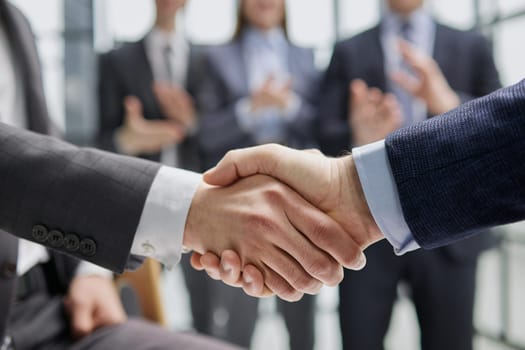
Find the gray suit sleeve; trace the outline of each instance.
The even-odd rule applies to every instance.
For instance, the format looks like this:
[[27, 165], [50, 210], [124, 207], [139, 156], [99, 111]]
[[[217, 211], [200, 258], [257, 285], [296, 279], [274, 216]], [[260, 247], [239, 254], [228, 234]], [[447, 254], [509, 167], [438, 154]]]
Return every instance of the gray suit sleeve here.
[[128, 263], [130, 250], [150, 186], [159, 168], [155, 163], [111, 154], [96, 150], [79, 148], [52, 138], [13, 128], [0, 123], [0, 228], [20, 238], [31, 240], [77, 258], [87, 260], [120, 273]]

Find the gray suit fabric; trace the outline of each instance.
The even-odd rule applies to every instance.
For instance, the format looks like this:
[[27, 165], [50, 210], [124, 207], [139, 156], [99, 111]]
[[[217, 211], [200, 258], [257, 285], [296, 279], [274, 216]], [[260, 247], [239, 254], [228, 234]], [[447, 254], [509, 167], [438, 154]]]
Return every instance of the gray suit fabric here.
[[[62, 301], [77, 267], [79, 258], [86, 259], [115, 271], [122, 271], [131, 261], [128, 255], [148, 191], [160, 165], [146, 161], [112, 155], [98, 150], [78, 148], [50, 137], [0, 124], [0, 266], [0, 344], [5, 332], [13, 337], [16, 350], [43, 349], [200, 349], [230, 350], [233, 347], [200, 337], [170, 333], [142, 321], [131, 321], [112, 328], [103, 328], [79, 342], [73, 341], [69, 333], [70, 326]], [[27, 121], [30, 129], [40, 133], [53, 133], [53, 128], [49, 120], [45, 103], [37, 51], [29, 24], [20, 11], [5, 1], [0, 0], [0, 14], [21, 71], [27, 107]], [[17, 248], [16, 236], [34, 241], [33, 228], [36, 224], [82, 238], [87, 237], [94, 242], [95, 251], [88, 257], [79, 249], [75, 251], [54, 247], [71, 256], [50, 250], [51, 261], [42, 265], [46, 282], [38, 289], [15, 303]], [[51, 246], [47, 240], [44, 245]]]

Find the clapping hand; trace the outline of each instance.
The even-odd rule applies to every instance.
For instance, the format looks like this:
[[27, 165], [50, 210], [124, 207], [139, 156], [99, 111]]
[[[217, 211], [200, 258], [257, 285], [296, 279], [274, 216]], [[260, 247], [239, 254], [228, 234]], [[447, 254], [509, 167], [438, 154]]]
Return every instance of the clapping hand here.
[[458, 96], [451, 88], [435, 60], [431, 57], [420, 51], [405, 41], [400, 40], [399, 45], [400, 52], [403, 58], [409, 65], [416, 75], [415, 77], [402, 71], [397, 71], [391, 77], [397, 84], [414, 96], [422, 100], [426, 105], [429, 111], [433, 115], [439, 115], [454, 109], [460, 105], [460, 100]]
[[160, 120], [149, 120], [144, 118], [142, 104], [138, 98], [134, 96], [127, 96], [123, 101], [125, 113], [123, 125], [116, 131], [116, 139], [118, 147], [123, 153], [129, 155], [152, 154], [160, 152], [166, 146], [179, 143], [185, 137], [185, 130], [178, 125], [170, 121]]
[[351, 128], [353, 144], [357, 146], [366, 144], [383, 139], [389, 134], [401, 127], [403, 120], [400, 106], [395, 96], [390, 93], [384, 93], [376, 88], [369, 88], [365, 82], [361, 80], [355, 80], [350, 83], [349, 122]]

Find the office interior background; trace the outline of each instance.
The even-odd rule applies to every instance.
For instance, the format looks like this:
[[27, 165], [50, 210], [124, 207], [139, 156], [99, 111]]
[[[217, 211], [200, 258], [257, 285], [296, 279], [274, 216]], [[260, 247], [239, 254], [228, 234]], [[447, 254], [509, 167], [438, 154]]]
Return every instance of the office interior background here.
[[[137, 40], [143, 36], [151, 26], [154, 14], [152, 0], [13, 0], [29, 18], [35, 32], [43, 64], [45, 88], [52, 117], [63, 130], [69, 140], [79, 144], [90, 144], [96, 127], [96, 58], [98, 53], [109, 50], [118, 42]], [[522, 271], [525, 266], [525, 223], [497, 229], [501, 240], [500, 245], [484, 254], [480, 263], [478, 281], [479, 285], [476, 300], [475, 325], [477, 333], [476, 349], [525, 349], [525, 275]], [[463, 29], [478, 27], [491, 40], [502, 83], [508, 85], [525, 78], [525, 46], [522, 39], [525, 34], [525, 0], [428, 0], [427, 4], [439, 22]], [[349, 37], [375, 24], [382, 10], [382, 0], [288, 0], [289, 32], [292, 41], [298, 44], [315, 48], [317, 66], [323, 70], [328, 63], [333, 45], [337, 40]], [[217, 44], [227, 41], [235, 28], [236, 0], [189, 0], [184, 16], [177, 24], [183, 26], [188, 38], [196, 44]], [[405, 292], [401, 290], [386, 344], [388, 349], [418, 350], [418, 338], [415, 314]], [[340, 345], [337, 314], [337, 289], [325, 289], [318, 300], [317, 335], [316, 349], [337, 350]], [[263, 316], [258, 323], [253, 348], [258, 349], [286, 349], [286, 337], [282, 321], [273, 311], [272, 300], [261, 303], [260, 311]], [[182, 283], [180, 272], [166, 274], [166, 304], [170, 309], [170, 324], [177, 329], [188, 327], [189, 309], [185, 303], [184, 288], [174, 287]]]

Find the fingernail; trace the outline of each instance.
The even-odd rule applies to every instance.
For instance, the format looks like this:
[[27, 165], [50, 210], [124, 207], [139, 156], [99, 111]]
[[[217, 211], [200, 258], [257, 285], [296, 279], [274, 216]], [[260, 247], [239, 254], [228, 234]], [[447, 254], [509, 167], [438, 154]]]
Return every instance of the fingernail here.
[[252, 284], [253, 282], [253, 278], [251, 276], [247, 275], [243, 275], [243, 278], [242, 276], [244, 283], [248, 284]]
[[221, 268], [223, 272], [229, 274], [232, 270], [232, 268], [230, 264], [226, 263], [221, 263]]
[[365, 257], [364, 253], [361, 253], [360, 257], [356, 264], [355, 269], [356, 270], [362, 270], [366, 265], [367, 260], [366, 259], [366, 255]]

